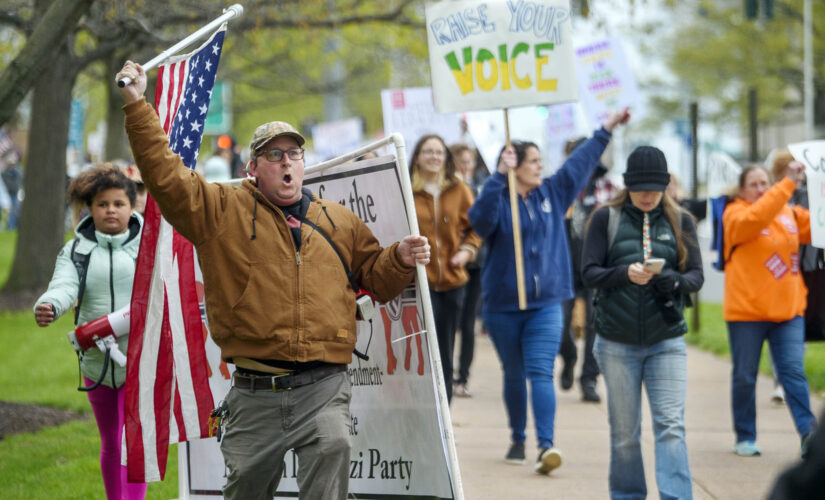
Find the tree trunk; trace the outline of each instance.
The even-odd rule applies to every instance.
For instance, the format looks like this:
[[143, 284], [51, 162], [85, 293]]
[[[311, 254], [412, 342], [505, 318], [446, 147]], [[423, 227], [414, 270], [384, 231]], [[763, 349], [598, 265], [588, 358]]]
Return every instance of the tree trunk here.
[[53, 272], [55, 258], [64, 241], [64, 223], [66, 196], [66, 154], [72, 91], [78, 70], [64, 41], [55, 52], [55, 57], [49, 71], [42, 74], [35, 86], [33, 92], [27, 168], [23, 183], [25, 198], [22, 204], [18, 236], [14, 259], [9, 277], [2, 291], [12, 293], [41, 291], [47, 286]]
[[106, 138], [102, 161], [111, 161], [117, 159], [132, 161], [132, 155], [124, 125], [124, 114], [121, 108], [124, 102], [119, 90], [114, 83], [115, 76], [122, 66], [121, 57], [115, 53], [107, 60], [106, 78], [110, 78], [107, 87], [107, 101]]
[[62, 42], [76, 26], [79, 18], [89, 10], [93, 0], [59, 0], [51, 3], [47, 10], [37, 7], [38, 14], [43, 14], [35, 29], [23, 49], [0, 76], [0, 125], [6, 123], [14, 114], [19, 104], [49, 65], [55, 53], [54, 48]]

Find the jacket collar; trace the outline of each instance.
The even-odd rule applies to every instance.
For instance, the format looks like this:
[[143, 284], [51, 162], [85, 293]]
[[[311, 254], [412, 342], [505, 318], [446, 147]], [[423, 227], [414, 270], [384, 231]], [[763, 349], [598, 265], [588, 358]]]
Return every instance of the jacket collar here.
[[[644, 212], [633, 205], [629, 198], [625, 203], [624, 208], [625, 212], [634, 220], [643, 220]], [[663, 213], [662, 203], [649, 212], [649, 220], [653, 221], [660, 217]]]
[[107, 243], [111, 243], [113, 247], [117, 247], [125, 245], [140, 234], [143, 219], [140, 214], [133, 212], [130, 217], [126, 231], [117, 235], [110, 235], [95, 230], [94, 222], [91, 216], [84, 217], [75, 229], [75, 236], [99, 244]]

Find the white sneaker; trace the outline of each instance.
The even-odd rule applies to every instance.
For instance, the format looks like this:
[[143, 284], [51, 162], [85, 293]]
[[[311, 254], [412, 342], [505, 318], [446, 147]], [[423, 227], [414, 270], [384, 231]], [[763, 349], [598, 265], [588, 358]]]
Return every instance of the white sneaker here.
[[562, 457], [560, 452], [555, 448], [545, 448], [540, 451], [535, 467], [536, 473], [547, 475], [553, 470], [562, 465]]
[[780, 406], [785, 404], [785, 398], [784, 391], [782, 386], [778, 386], [775, 390], [771, 395], [771, 401], [776, 405]]

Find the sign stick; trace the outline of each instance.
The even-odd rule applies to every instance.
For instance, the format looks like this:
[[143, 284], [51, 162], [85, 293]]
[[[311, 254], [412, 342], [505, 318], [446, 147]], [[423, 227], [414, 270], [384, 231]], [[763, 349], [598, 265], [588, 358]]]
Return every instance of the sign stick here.
[[[513, 240], [515, 256], [516, 275], [519, 307], [520, 310], [525, 310], [527, 305], [522, 249], [522, 242], [520, 224], [518, 197], [516, 189], [517, 179], [516, 181], [515, 169], [508, 169], [508, 180], [513, 232]], [[504, 117], [506, 136], [506, 148], [512, 145], [510, 136], [508, 108], [504, 108]]]

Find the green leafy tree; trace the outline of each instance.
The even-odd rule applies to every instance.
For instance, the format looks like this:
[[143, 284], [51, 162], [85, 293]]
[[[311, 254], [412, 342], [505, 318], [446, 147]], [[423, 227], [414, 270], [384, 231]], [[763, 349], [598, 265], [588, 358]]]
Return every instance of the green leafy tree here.
[[[704, 0], [697, 3], [684, 4], [677, 7], [679, 22], [675, 27], [665, 27], [670, 33], [656, 49], [659, 53], [665, 46], [665, 55], [670, 69], [677, 77], [685, 92], [710, 105], [703, 107], [703, 117], [719, 124], [737, 124], [744, 127], [747, 119], [747, 90], [756, 87], [759, 96], [758, 119], [761, 124], [776, 120], [791, 107], [800, 107], [803, 103], [803, 0], [775, 1], [773, 18], [747, 19], [741, 0]], [[825, 8], [821, 2], [813, 2], [815, 93], [815, 114], [818, 126], [825, 124]], [[674, 101], [661, 97], [657, 103], [660, 109], [672, 109]]]

